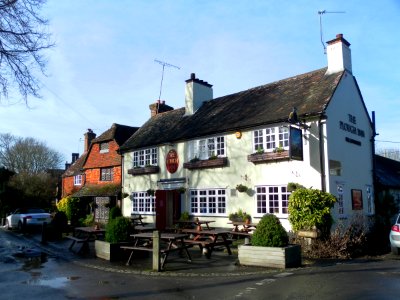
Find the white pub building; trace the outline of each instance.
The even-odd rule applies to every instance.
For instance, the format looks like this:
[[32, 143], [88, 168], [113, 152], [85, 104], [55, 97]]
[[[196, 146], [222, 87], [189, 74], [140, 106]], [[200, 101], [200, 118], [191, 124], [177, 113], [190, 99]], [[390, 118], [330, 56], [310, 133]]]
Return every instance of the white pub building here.
[[[191, 216], [214, 221], [213, 227], [228, 227], [228, 215], [241, 209], [251, 215], [254, 223], [266, 213], [276, 214], [286, 229], [290, 230], [288, 219], [288, 203], [290, 194], [287, 189], [288, 182], [292, 182], [332, 193], [338, 200], [332, 211], [334, 219], [349, 218], [358, 211], [366, 215], [374, 215], [373, 182], [373, 126], [352, 70], [350, 44], [339, 34], [327, 44], [328, 67], [214, 99], [212, 85], [196, 78], [194, 73], [186, 82], [185, 95], [185, 108], [173, 109], [160, 100], [150, 106], [152, 117], [119, 149], [123, 156], [123, 192], [128, 196], [123, 199], [122, 209], [125, 216], [136, 214], [146, 215], [146, 222], [154, 222], [159, 230], [172, 226], [175, 219], [179, 219], [182, 212], [188, 212]], [[248, 187], [245, 192], [238, 185]]]

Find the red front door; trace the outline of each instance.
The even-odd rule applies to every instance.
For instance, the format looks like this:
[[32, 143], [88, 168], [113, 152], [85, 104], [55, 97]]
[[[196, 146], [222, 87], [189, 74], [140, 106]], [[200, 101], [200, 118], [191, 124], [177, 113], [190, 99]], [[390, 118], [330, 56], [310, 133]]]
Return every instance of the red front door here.
[[173, 221], [180, 217], [180, 195], [177, 191], [173, 190], [167, 191], [169, 190], [157, 190], [155, 194], [156, 200], [155, 199], [156, 221], [156, 226], [157, 230], [165, 230], [166, 227], [173, 227]]

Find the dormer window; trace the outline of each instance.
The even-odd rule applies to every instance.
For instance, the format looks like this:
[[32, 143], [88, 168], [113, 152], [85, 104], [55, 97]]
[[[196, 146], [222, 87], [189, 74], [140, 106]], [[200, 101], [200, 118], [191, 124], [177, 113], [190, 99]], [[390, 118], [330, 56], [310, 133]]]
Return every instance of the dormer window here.
[[109, 143], [107, 142], [102, 142], [104, 143], [100, 143], [100, 153], [108, 153], [109, 151]]
[[226, 157], [226, 145], [224, 136], [216, 136], [218, 137], [213, 137], [191, 141], [188, 143], [189, 149], [189, 161], [196, 158], [202, 160], [206, 160], [215, 157]]
[[82, 176], [80, 173], [79, 175], [75, 175], [74, 178], [74, 184], [75, 186], [79, 186], [82, 185]]

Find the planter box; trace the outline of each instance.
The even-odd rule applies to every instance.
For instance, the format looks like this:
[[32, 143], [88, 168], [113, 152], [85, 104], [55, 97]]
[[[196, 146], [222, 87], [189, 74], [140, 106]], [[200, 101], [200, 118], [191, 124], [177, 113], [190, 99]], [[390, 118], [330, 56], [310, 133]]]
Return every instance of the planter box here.
[[279, 161], [282, 160], [289, 160], [289, 152], [290, 151], [286, 150], [282, 152], [268, 152], [257, 154], [258, 153], [251, 154], [247, 156], [248, 161], [253, 163], [255, 164]]
[[95, 255], [100, 258], [111, 261], [117, 261], [123, 259], [125, 259], [124, 251], [120, 249], [120, 246], [129, 244], [128, 242], [124, 243], [114, 243], [112, 244], [108, 242], [100, 240], [95, 240]]
[[142, 175], [150, 174], [154, 174], [159, 173], [160, 169], [159, 166], [147, 166], [149, 167], [133, 168], [128, 170], [128, 174], [135, 176]]
[[238, 248], [238, 255], [239, 261], [241, 265], [267, 267], [285, 269], [283, 268], [297, 267], [301, 266], [301, 249], [300, 245], [290, 245], [286, 247], [265, 247], [246, 245], [240, 245]]
[[211, 168], [223, 167], [227, 166], [228, 162], [228, 159], [225, 157], [219, 157], [215, 159], [204, 160], [200, 160], [195, 162], [187, 162], [183, 164], [183, 167], [190, 170], [194, 169]]

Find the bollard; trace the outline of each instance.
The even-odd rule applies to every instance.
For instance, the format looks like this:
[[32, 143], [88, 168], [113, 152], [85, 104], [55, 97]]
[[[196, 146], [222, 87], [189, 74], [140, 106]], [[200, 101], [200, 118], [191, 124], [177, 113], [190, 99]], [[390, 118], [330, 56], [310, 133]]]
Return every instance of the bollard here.
[[24, 216], [23, 221], [23, 222], [21, 230], [23, 234], [24, 233], [26, 232], [27, 224], [27, 220]]
[[158, 272], [161, 270], [160, 265], [160, 232], [158, 231], [153, 231], [153, 270]]
[[43, 222], [42, 225], [41, 238], [41, 242], [42, 244], [46, 244], [47, 243], [46, 238], [47, 240], [46, 233], [47, 222]]

